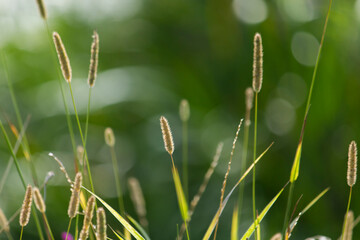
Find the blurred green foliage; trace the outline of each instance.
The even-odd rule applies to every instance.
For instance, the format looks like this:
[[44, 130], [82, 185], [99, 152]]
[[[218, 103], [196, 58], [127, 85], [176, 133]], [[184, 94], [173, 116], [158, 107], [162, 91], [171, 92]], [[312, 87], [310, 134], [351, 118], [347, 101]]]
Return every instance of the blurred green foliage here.
[[[177, 224], [181, 224], [171, 173], [171, 162], [163, 147], [158, 117], [164, 114], [169, 120], [175, 140], [175, 163], [181, 171], [181, 122], [178, 115], [179, 102], [184, 98], [189, 101], [191, 109], [189, 125], [189, 161], [190, 197], [195, 194], [210, 163], [218, 142], [224, 141], [225, 145], [222, 157], [189, 227], [192, 239], [201, 239], [219, 204], [220, 189], [229, 158], [232, 142], [239, 119], [245, 116], [244, 90], [251, 85], [252, 71], [252, 39], [256, 31], [262, 34], [264, 49], [264, 81], [259, 100], [258, 152], [262, 151], [274, 140], [274, 145], [257, 167], [257, 205], [260, 211], [288, 180], [300, 133], [308, 90], [313, 70], [313, 61], [322, 32], [328, 1], [320, 0], [233, 1], [225, 0], [192, 1], [188, 0], [89, 0], [83, 1], [44, 1], [48, 9], [50, 31], [59, 31], [67, 50], [73, 70], [73, 83], [76, 101], [84, 127], [88, 91], [87, 80], [92, 30], [96, 29], [100, 37], [99, 75], [93, 90], [88, 142], [87, 146], [97, 193], [115, 207], [117, 202], [109, 150], [104, 143], [103, 132], [106, 127], [112, 127], [116, 135], [116, 148], [125, 196], [125, 208], [131, 215], [136, 216], [126, 186], [126, 178], [134, 176], [139, 179], [145, 195], [151, 239], [175, 239]], [[351, 140], [359, 140], [360, 63], [359, 0], [355, 1], [334, 1], [320, 63], [304, 138], [300, 175], [295, 187], [294, 199], [303, 196], [299, 204], [299, 211], [327, 186], [332, 189], [300, 221], [294, 232], [294, 240], [321, 234], [335, 239], [340, 235], [348, 194], [346, 179], [347, 148]], [[0, 3], [1, 48], [6, 54], [10, 78], [14, 85], [23, 118], [31, 114], [31, 120], [27, 132], [38, 174], [42, 180], [48, 171], [54, 171], [56, 175], [49, 183], [46, 193], [47, 214], [57, 240], [68, 224], [67, 209], [70, 190], [58, 166], [47, 154], [52, 152], [61, 159], [73, 178], [73, 155], [57, 79], [58, 66], [53, 63], [47, 33], [34, 1], [17, 0]], [[0, 205], [9, 217], [21, 206], [23, 192], [14, 167], [0, 197]], [[262, 235], [266, 240], [282, 228], [286, 199], [285, 193], [276, 203], [262, 223]], [[1, 118], [15, 123], [16, 119], [1, 65], [0, 86], [0, 100]], [[246, 230], [251, 223], [251, 177], [246, 179], [244, 209], [240, 221], [240, 230]], [[220, 220], [218, 239], [229, 239], [232, 206], [230, 202]], [[240, 177], [241, 145], [238, 143], [227, 189]], [[5, 142], [0, 140], [0, 172], [2, 176], [9, 157]], [[360, 212], [360, 192], [355, 184], [352, 207], [356, 217]], [[25, 230], [26, 238], [37, 239], [33, 221]], [[26, 161], [18, 154], [29, 183], [30, 177]], [[17, 234], [20, 229], [16, 219], [11, 225], [13, 235]], [[111, 227], [119, 227], [114, 219], [108, 215]], [[72, 109], [67, 87], [63, 80], [70, 109]], [[82, 142], [76, 130], [77, 144]], [[355, 229], [355, 236], [360, 235], [360, 230]]]

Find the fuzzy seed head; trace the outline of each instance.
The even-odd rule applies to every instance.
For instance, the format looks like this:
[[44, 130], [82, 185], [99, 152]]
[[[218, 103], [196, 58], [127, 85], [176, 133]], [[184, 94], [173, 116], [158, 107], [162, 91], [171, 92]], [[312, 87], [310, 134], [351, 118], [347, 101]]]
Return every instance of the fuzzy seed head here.
[[245, 103], [246, 107], [245, 120], [245, 125], [248, 126], [249, 126], [251, 122], [250, 119], [250, 113], [253, 106], [254, 91], [253, 90], [251, 87], [248, 87], [245, 91]]
[[348, 160], [347, 179], [347, 184], [351, 187], [355, 184], [357, 175], [357, 146], [355, 141], [352, 141], [349, 146], [348, 155]]
[[0, 225], [4, 230], [5, 232], [9, 232], [10, 228], [9, 227], [9, 223], [3, 211], [2, 210], [1, 208], [0, 211]]
[[113, 131], [113, 130], [109, 127], [105, 129], [104, 133], [105, 141], [108, 146], [113, 147], [115, 144], [115, 137]]
[[68, 214], [70, 218], [74, 218], [76, 216], [79, 204], [80, 198], [80, 192], [82, 181], [82, 175], [79, 171], [76, 175], [74, 185], [72, 190], [72, 194], [70, 200], [68, 210]]
[[46, 209], [46, 207], [42, 196], [38, 188], [36, 187], [34, 187], [33, 192], [34, 201], [37, 208], [41, 213], [45, 213]]
[[166, 151], [171, 155], [173, 154], [174, 150], [174, 146], [173, 139], [170, 127], [167, 119], [163, 116], [161, 116], [160, 121], [160, 122], [162, 133], [164, 144]]
[[69, 83], [71, 82], [72, 74], [69, 58], [68, 57], [64, 46], [59, 34], [56, 32], [54, 32], [53, 35], [53, 39], [54, 43], [58, 56], [63, 76], [64, 76], [65, 80]]
[[84, 156], [84, 149], [83, 147], [79, 145], [78, 147], [77, 145], [77, 157], [81, 165], [85, 165], [83, 164]]
[[353, 231], [354, 223], [354, 215], [353, 211], [350, 210], [347, 215], [346, 217], [345, 215], [346, 221], [346, 225], [344, 231], [344, 235], [342, 239], [347, 240], [352, 240]]
[[135, 207], [136, 212], [139, 217], [141, 225], [143, 226], [147, 226], [148, 224], [148, 222], [146, 218], [146, 208], [145, 201], [141, 187], [139, 182], [136, 178], [132, 177], [131, 176], [128, 180], [128, 183], [130, 194], [131, 199]]
[[262, 39], [260, 34], [256, 33], [254, 37], [253, 64], [253, 80], [252, 85], [254, 92], [258, 93], [261, 90], [263, 78], [263, 52]]
[[93, 217], [93, 213], [95, 204], [95, 197], [93, 196], [91, 196], [88, 200], [87, 202], [85, 214], [83, 225], [82, 229], [80, 233], [80, 239], [83, 240], [87, 239], [88, 238], [89, 230], [90, 225]]
[[185, 99], [184, 99], [180, 102], [179, 113], [180, 117], [183, 122], [187, 122], [189, 120], [190, 114], [190, 107], [188, 101]]
[[30, 214], [32, 202], [32, 189], [31, 185], [28, 185], [26, 191], [22, 206], [20, 214], [20, 218], [19, 220], [20, 226], [25, 227], [28, 223], [30, 218]]
[[88, 83], [90, 87], [92, 87], [94, 86], [97, 74], [98, 62], [99, 44], [99, 37], [96, 31], [94, 31], [93, 37], [93, 41], [91, 47], [91, 54], [89, 71], [88, 78]]
[[38, 7], [42, 18], [45, 20], [47, 19], [47, 13], [43, 0], [36, 0], [37, 2]]
[[274, 235], [271, 239], [272, 240], [282, 240], [282, 234], [280, 233], [278, 233]]
[[106, 215], [104, 210], [101, 206], [97, 211], [97, 228], [96, 239], [99, 240], [105, 240], [107, 239], [106, 228]]

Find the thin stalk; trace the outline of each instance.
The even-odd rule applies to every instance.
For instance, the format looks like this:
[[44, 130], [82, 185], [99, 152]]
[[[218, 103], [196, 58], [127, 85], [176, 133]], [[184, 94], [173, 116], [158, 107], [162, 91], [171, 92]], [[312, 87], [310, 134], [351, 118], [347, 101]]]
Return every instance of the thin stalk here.
[[188, 229], [186, 222], [187, 221], [184, 221], [186, 233], [187, 235], [187, 240], [190, 240]]
[[20, 240], [22, 240], [23, 232], [23, 228], [22, 226], [20, 236]]
[[75, 239], [78, 239], [79, 229], [78, 228], [79, 224], [78, 226], [79, 222], [79, 215], [78, 213], [76, 217], [75, 232], [75, 237], [74, 235]]
[[[258, 92], [256, 92], [255, 95], [255, 108], [254, 127], [254, 137], [253, 156], [253, 163], [255, 163], [256, 157], [256, 153], [257, 135], [257, 120], [258, 96]], [[253, 212], [253, 220], [255, 223], [256, 219], [256, 214], [255, 195], [255, 166], [254, 164], [253, 171], [253, 175], [252, 194]], [[257, 236], [255, 233], [255, 238], [256, 240]]]
[[72, 218], [70, 218], [69, 223], [67, 230], [66, 236], [65, 240], [69, 239], [68, 238], [69, 233], [71, 224]]
[[[4, 68], [5, 76], [9, 90], [11, 99], [16, 116], [18, 124], [20, 128], [20, 131], [22, 131], [24, 127], [23, 123], [14, 91], [9, 75], [8, 70], [7, 62], [5, 54], [2, 50], [1, 53], [1, 57]], [[24, 154], [27, 160], [29, 160], [30, 164], [30, 169], [33, 181], [35, 186], [38, 186], [38, 181], [36, 172], [34, 164], [31, 158], [31, 156], [26, 136], [24, 133], [22, 144], [21, 142], [22, 149], [23, 147]]]
[[[241, 174], [242, 176], [246, 168], [247, 162], [248, 143], [249, 135], [249, 125], [245, 124], [244, 133], [243, 148], [242, 155]], [[238, 222], [240, 222], [240, 220], [242, 209], [243, 197], [244, 187], [244, 183], [241, 183], [239, 187], [239, 191], [238, 206]]]
[[347, 216], [349, 211], [351, 199], [352, 193], [352, 187], [350, 187], [349, 197], [348, 200], [347, 209], [346, 211], [344, 223], [342, 233], [341, 240], [344, 240], [345, 229], [347, 222]]
[[[90, 107], [91, 99], [92, 87], [89, 87], [88, 101], [87, 110], [86, 120], [85, 129], [85, 142], [84, 149], [86, 149], [87, 140], [88, 128], [89, 119], [90, 113]], [[83, 158], [81, 161], [84, 162], [85, 155], [84, 153]]]
[[111, 156], [113, 167], [115, 180], [117, 195], [119, 196], [118, 199], [119, 208], [122, 215], [124, 216], [125, 212], [123, 197], [122, 191], [121, 189], [120, 178], [118, 172], [118, 168], [117, 159], [114, 146], [111, 146], [110, 148], [111, 152]]
[[189, 197], [188, 199], [188, 132], [187, 121], [183, 121], [182, 126], [182, 136], [183, 134], [182, 141], [182, 148], [183, 168], [183, 180], [184, 190], [185, 196], [188, 202]]
[[283, 231], [282, 231], [286, 236], [286, 233], [288, 225], [290, 210], [290, 208], [292, 201], [293, 194], [294, 184], [295, 186], [294, 182], [290, 182], [290, 188], [288, 196], [287, 203], [286, 211], [284, 221], [283, 227]]
[[[311, 99], [314, 85], [316, 77], [318, 66], [320, 59], [322, 49], [324, 42], [328, 22], [331, 10], [332, 4], [332, 0], [329, 0], [329, 4], [327, 13], [326, 17], [322, 34], [321, 41], [319, 47], [315, 65], [313, 73], [308, 97], [305, 111], [304, 118], [304, 122], [305, 122], [307, 117], [308, 111], [310, 107]], [[287, 206], [286, 209], [287, 209], [285, 217], [285, 222], [289, 217], [289, 212], [290, 206]], [[291, 190], [289, 193], [288, 200], [288, 204], [291, 204], [291, 200], [293, 192]], [[285, 223], [284, 225], [284, 231], [286, 230]], [[293, 184], [289, 185], [292, 186]]]
[[[96, 192], [94, 190], [92, 178], [90, 169], [89, 164], [87, 153], [87, 151], [85, 147], [85, 142], [83, 134], [80, 123], [77, 110], [76, 107], [75, 100], [74, 98], [72, 89], [71, 82], [68, 83], [69, 87], [71, 96], [74, 109], [75, 116], [76, 118], [79, 131], [82, 142], [84, 149], [84, 153], [87, 167], [88, 177], [89, 177], [90, 185], [92, 192]], [[95, 205], [96, 207], [96, 204]]]
[[54, 240], [54, 239], [49, 223], [47, 218], [45, 214], [46, 213], [42, 213], [42, 215], [46, 226], [45, 230], [46, 228], [46, 232], [48, 236], [48, 239]]
[[76, 160], [76, 143], [73, 129], [69, 110], [67, 105], [63, 87], [61, 74], [59, 68], [58, 70], [57, 63], [56, 54], [54, 49], [52, 43], [51, 35], [47, 20], [44, 20], [45, 26], [47, 33], [49, 46], [51, 50], [53, 62], [55, 67], [57, 70], [59, 86], [60, 86], [61, 94], [64, 106], [66, 117], [69, 132], [73, 150], [74, 156], [74, 162], [76, 173], [78, 170], [78, 164]]
[[13, 238], [10, 232], [6, 232], [7, 237], [9, 240], [13, 240]]

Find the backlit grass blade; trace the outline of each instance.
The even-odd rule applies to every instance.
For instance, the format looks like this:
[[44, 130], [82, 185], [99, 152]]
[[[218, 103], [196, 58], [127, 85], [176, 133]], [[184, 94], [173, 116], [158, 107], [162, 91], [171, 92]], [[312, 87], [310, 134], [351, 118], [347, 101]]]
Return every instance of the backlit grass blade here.
[[126, 215], [127, 219], [129, 219], [133, 224], [140, 232], [145, 238], [147, 240], [151, 240], [144, 228], [137, 221], [129, 215]]
[[184, 193], [181, 183], [179, 175], [177, 170], [174, 166], [172, 169], [174, 183], [175, 185], [178, 202], [181, 214], [184, 221], [185, 223], [188, 219], [188, 207], [186, 199]]
[[268, 204], [258, 216], [256, 219], [256, 220], [248, 229], [242, 237], [241, 240], [245, 240], [249, 238], [250, 238], [251, 234], [252, 235], [256, 228], [260, 223], [263, 219], [267, 213], [276, 201], [283, 191], [287, 184], [279, 191], [279, 192]]
[[328, 192], [330, 188], [327, 188], [324, 190], [309, 203], [298, 215], [290, 224], [289, 229], [286, 234], [285, 239], [289, 239], [293, 230], [298, 222], [301, 216], [313, 206], [322, 196]]
[[269, 147], [256, 159], [253, 163], [245, 172], [239, 180], [234, 186], [228, 194], [224, 200], [222, 205], [221, 209], [219, 208], [216, 213], [211, 222], [203, 238], [203, 240], [208, 240], [210, 237], [222, 212], [226, 205], [230, 197], [234, 191], [237, 187], [242, 181], [249, 173], [255, 165], [264, 155], [270, 148], [273, 144], [272, 142]]
[[107, 208], [110, 213], [126, 228], [135, 239], [140, 240], [145, 240], [129, 223], [118, 213], [109, 205], [103, 200], [95, 194], [86, 188], [85, 187], [81, 187], [87, 191], [95, 197], [103, 204], [105, 208]]
[[232, 217], [231, 234], [231, 240], [237, 240], [238, 238], [238, 208], [237, 204], [234, 208]]
[[109, 227], [119, 240], [124, 240], [117, 232], [112, 229], [114, 228], [111, 228], [108, 224]]

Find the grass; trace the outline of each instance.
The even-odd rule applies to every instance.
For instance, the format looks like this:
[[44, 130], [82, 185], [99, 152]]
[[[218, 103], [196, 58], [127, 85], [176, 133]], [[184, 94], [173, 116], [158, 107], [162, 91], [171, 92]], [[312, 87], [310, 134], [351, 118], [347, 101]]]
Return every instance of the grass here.
[[[175, 127], [175, 132], [181, 132], [182, 162], [182, 173], [177, 168], [178, 162], [174, 161], [176, 143], [173, 137], [168, 120], [162, 116], [160, 122], [165, 151], [170, 155], [173, 189], [166, 189], [166, 194], [176, 194], [178, 208], [177, 221], [177, 231], [173, 231], [173, 236], [179, 239], [194, 239], [194, 235], [200, 232], [203, 240], [214, 239], [225, 231], [220, 220], [235, 191], [239, 193], [233, 209], [231, 232], [226, 233], [232, 238], [245, 240], [252, 238], [259, 240], [264, 239], [261, 224], [271, 213], [272, 208], [279, 200], [289, 184], [289, 189], [282, 233], [285, 240], [290, 239], [292, 235], [296, 237], [295, 226], [301, 223], [300, 218], [328, 192], [329, 188], [322, 191], [301, 211], [297, 210], [302, 198], [300, 197], [294, 207], [292, 202], [296, 182], [300, 176], [300, 164], [305, 128], [308, 117], [314, 86], [332, 4], [330, 0], [307, 100], [302, 128], [288, 182], [282, 186], [260, 211], [256, 204], [256, 168], [261, 159], [274, 157], [268, 151], [273, 143], [261, 154], [257, 156], [258, 132], [259, 92], [262, 87], [263, 73], [263, 60], [262, 39], [260, 34], [255, 34], [254, 41], [253, 75], [254, 109], [254, 133], [250, 136], [250, 127], [252, 103], [246, 103], [245, 127], [241, 145], [241, 176], [238, 180], [232, 178], [231, 167], [233, 160], [237, 155], [235, 148], [242, 123], [242, 119], [235, 133], [229, 160], [220, 191], [220, 200], [202, 198], [218, 163], [223, 164], [220, 160], [223, 144], [219, 144], [212, 162], [206, 173], [197, 191], [193, 191], [188, 176], [194, 171], [188, 160], [194, 158], [189, 152], [189, 143], [195, 142], [189, 139], [190, 113], [189, 101], [185, 100], [181, 101], [179, 115], [182, 126], [180, 130]], [[118, 211], [111, 206], [112, 200], [106, 201], [95, 191], [91, 170], [96, 167], [96, 163], [90, 162], [87, 150], [91, 147], [88, 143], [92, 93], [97, 72], [99, 48], [99, 35], [94, 31], [88, 80], [89, 88], [85, 123], [82, 122], [78, 110], [72, 85], [72, 71], [69, 58], [59, 34], [54, 33], [54, 42], [58, 55], [59, 65], [69, 89], [70, 98], [66, 100], [60, 72], [58, 77], [74, 159], [74, 170], [77, 175], [86, 177], [89, 184], [73, 181], [62, 162], [52, 154], [51, 155], [58, 163], [73, 192], [71, 198], [76, 206], [70, 207], [69, 221], [67, 225], [66, 240], [71, 235], [81, 239], [99, 239], [103, 240], [107, 238], [149, 240], [151, 236], [151, 229], [159, 226], [148, 225], [145, 203], [146, 195], [139, 196], [140, 182], [129, 176], [121, 176], [117, 163], [122, 160], [117, 158], [115, 149], [124, 147], [120, 144], [115, 145], [115, 135], [111, 128], [105, 129], [105, 143], [109, 146], [114, 177], [116, 195], [115, 200], [118, 204]], [[14, 162], [19, 181], [27, 192], [21, 211], [17, 211], [9, 220], [1, 220], [1, 230], [8, 239], [15, 239], [12, 234], [20, 232], [19, 239], [28, 238], [26, 226], [29, 220], [34, 221], [37, 230], [36, 237], [42, 239], [59, 239], [58, 233], [51, 230], [57, 224], [45, 214], [46, 201], [42, 199], [40, 183], [37, 173], [41, 168], [37, 169], [30, 151], [32, 144], [26, 133], [29, 121], [23, 122], [9, 73], [5, 54], [2, 50], [2, 62], [14, 113], [17, 121], [17, 127], [9, 120], [7, 126], [0, 121], [0, 125], [10, 158], [8, 170]], [[342, 240], [352, 239], [352, 230], [360, 220], [355, 220], [350, 207], [352, 192], [356, 179], [356, 146], [349, 149], [348, 182], [350, 189], [341, 235]], [[195, 227], [192, 217], [200, 201], [218, 203], [212, 219], [203, 219], [203, 222], [210, 222], [200, 230]], [[244, 183], [246, 178], [252, 170], [252, 221], [245, 229], [241, 228], [243, 214], [243, 199], [247, 194]], [[32, 184], [29, 185], [28, 175], [24, 173], [17, 153], [20, 146], [25, 159], [29, 162]], [[39, 9], [47, 30], [52, 54], [55, 56], [51, 42], [51, 37], [44, 3], [38, 0]], [[124, 198], [126, 191], [121, 184], [126, 179], [133, 179], [131, 200]], [[248, 144], [251, 137], [253, 138], [253, 160], [251, 165], [247, 166]], [[36, 189], [35, 200], [36, 206], [42, 217], [41, 221], [32, 203], [31, 190], [32, 186]], [[83, 152], [82, 157], [78, 157], [76, 147], [77, 141], [79, 137]], [[7, 179], [9, 169], [1, 182], [1, 186], [13, 184]], [[7, 134], [10, 127], [16, 139], [16, 144], [13, 148], [12, 138]], [[74, 111], [74, 116], [70, 116], [67, 101], [71, 101]], [[134, 206], [138, 219], [132, 216], [130, 201]], [[237, 181], [227, 193], [226, 186], [233, 180]], [[93, 225], [93, 213], [97, 213], [97, 226]], [[76, 120], [77, 130], [75, 134], [72, 124], [72, 120]], [[145, 173], [151, 175], [156, 172], [152, 169], [146, 169]], [[20, 213], [20, 226], [14, 221]], [[70, 225], [75, 217], [75, 229]], [[77, 210], [80, 203], [83, 213]], [[79, 227], [82, 222], [83, 226], [79, 233]], [[6, 229], [10, 223], [12, 228]], [[104, 206], [97, 208], [97, 204]], [[50, 213], [53, 209], [47, 208]], [[149, 209], [153, 206], [146, 205]], [[20, 133], [16, 132], [19, 127]]]

